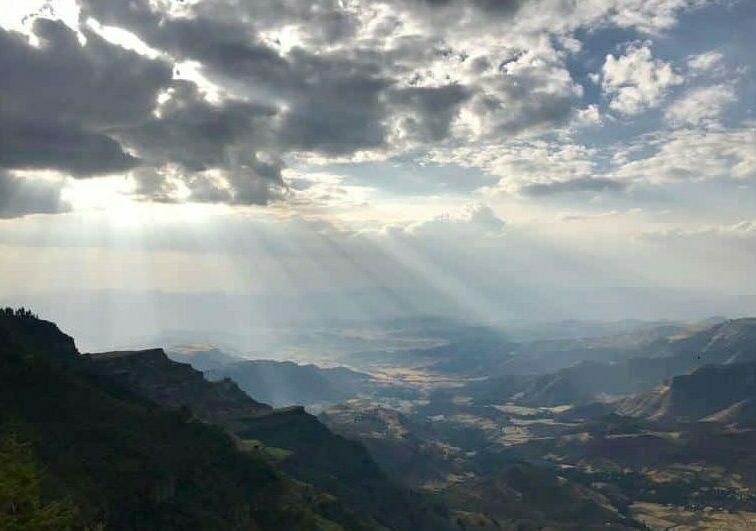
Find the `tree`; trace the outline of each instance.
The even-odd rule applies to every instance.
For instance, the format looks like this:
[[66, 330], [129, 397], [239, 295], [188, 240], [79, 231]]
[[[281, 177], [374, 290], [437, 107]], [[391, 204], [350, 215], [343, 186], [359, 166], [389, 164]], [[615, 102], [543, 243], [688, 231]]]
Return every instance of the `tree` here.
[[41, 479], [31, 450], [28, 444], [21, 443], [13, 432], [0, 437], [0, 529], [7, 531], [65, 531], [73, 528], [77, 518], [77, 509], [71, 501], [55, 501], [44, 504], [41, 499]]

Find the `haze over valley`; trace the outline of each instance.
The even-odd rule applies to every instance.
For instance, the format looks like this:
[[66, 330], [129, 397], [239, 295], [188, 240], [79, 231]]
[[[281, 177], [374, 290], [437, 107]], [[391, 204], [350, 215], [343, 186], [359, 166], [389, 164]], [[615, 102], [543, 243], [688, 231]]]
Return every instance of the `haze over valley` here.
[[431, 531], [756, 530], [756, 16], [756, 1], [734, 0], [20, 0], [0, 4], [0, 531]]

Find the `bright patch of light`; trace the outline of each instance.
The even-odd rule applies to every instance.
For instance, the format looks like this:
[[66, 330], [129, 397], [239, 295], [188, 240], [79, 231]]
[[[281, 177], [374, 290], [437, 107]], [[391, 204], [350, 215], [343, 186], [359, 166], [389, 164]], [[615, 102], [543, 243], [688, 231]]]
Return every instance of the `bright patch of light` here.
[[223, 93], [219, 86], [213, 83], [203, 74], [201, 63], [194, 61], [175, 62], [174, 73], [174, 79], [182, 79], [194, 82], [204, 95], [207, 100], [212, 103], [220, 103], [223, 98]]
[[298, 46], [302, 46], [303, 42], [300, 35], [300, 31], [297, 26], [291, 25], [272, 31], [261, 32], [261, 35], [264, 41], [278, 48], [282, 53], [286, 54], [292, 49]]
[[175, 221], [200, 223], [221, 212], [227, 211], [229, 207], [218, 205], [196, 204], [192, 203], [164, 204], [137, 200], [133, 197], [134, 187], [133, 181], [125, 177], [109, 177], [104, 178], [81, 180], [72, 180], [63, 193], [65, 200], [69, 202], [75, 211], [100, 217], [105, 216], [113, 226], [133, 227], [158, 221], [163, 222], [171, 222]]
[[94, 19], [91, 18], [86, 21], [87, 26], [104, 39], [112, 43], [127, 49], [154, 59], [160, 56], [160, 52], [152, 48], [133, 33], [118, 27], [110, 26], [104, 26]]
[[29, 34], [34, 19], [40, 16], [60, 20], [72, 28], [77, 28], [78, 24], [79, 10], [76, 0], [12, 0], [1, 3], [0, 11], [0, 27]]

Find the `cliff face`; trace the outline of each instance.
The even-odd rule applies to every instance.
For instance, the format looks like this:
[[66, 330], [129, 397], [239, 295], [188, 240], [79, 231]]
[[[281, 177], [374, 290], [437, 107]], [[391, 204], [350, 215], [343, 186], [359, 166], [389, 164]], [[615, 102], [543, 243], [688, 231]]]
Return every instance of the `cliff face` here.
[[670, 341], [667, 346], [675, 357], [688, 357], [700, 361], [699, 365], [708, 364], [726, 364], [756, 362], [756, 318], [742, 318], [725, 321], [686, 338]]
[[617, 411], [622, 414], [648, 418], [652, 420], [700, 420], [705, 418], [712, 421], [733, 422], [749, 421], [753, 416], [753, 403], [756, 399], [756, 363], [745, 363], [717, 366], [703, 366], [690, 374], [675, 376], [669, 385], [660, 387], [653, 391], [623, 400], [617, 405]]
[[245, 393], [231, 380], [211, 382], [205, 379], [202, 373], [194, 369], [190, 365], [170, 360], [161, 348], [139, 351], [112, 352], [86, 355], [90, 370], [99, 375], [108, 377], [143, 396], [164, 406], [174, 409], [186, 408], [203, 420], [224, 425], [241, 419], [271, 413], [272, 407], [254, 400]]
[[[236, 440], [220, 428], [164, 407], [128, 391], [114, 377], [105, 377], [93, 369], [104, 370], [105, 366], [77, 353], [72, 340], [53, 325], [39, 320], [0, 317], [0, 436], [10, 431], [32, 452], [43, 473], [41, 488], [45, 499], [68, 499], [78, 507], [76, 529], [104, 527], [115, 531], [159, 529], [163, 530], [330, 531], [341, 528], [331, 517], [349, 529], [377, 531], [377, 527], [347, 514], [334, 501], [326, 501], [326, 507], [301, 485], [290, 480], [259, 451], [241, 450]], [[161, 351], [104, 356], [101, 361], [109, 362], [122, 381], [137, 381], [154, 395], [162, 378], [172, 375], [166, 400], [183, 400], [195, 393], [202, 394], [215, 405], [206, 408], [214, 413], [231, 411], [256, 412], [262, 407], [232, 386], [221, 383], [209, 389], [196, 380], [198, 375], [185, 367], [168, 366]]]
[[60, 363], [66, 363], [76, 360], [79, 354], [72, 337], [65, 334], [53, 323], [31, 317], [23, 317], [19, 318], [0, 314], [0, 346], [10, 355], [22, 357], [35, 356], [43, 357], [47, 362]]
[[395, 530], [418, 531], [440, 531], [446, 528], [446, 523], [423, 507], [423, 503], [409, 492], [396, 486], [386, 478], [363, 445], [334, 434], [316, 418], [298, 406], [276, 409], [255, 401], [246, 394], [230, 379], [211, 383], [189, 365], [170, 360], [161, 348], [142, 351], [112, 352], [86, 355], [89, 371], [173, 410], [187, 408], [202, 420], [223, 426], [241, 440], [259, 441], [266, 446], [287, 450], [290, 454], [278, 464], [285, 472], [334, 496], [368, 520]]
[[[532, 377], [512, 375], [493, 379], [483, 383], [471, 386], [472, 392], [485, 400], [501, 400], [519, 392], [515, 400], [519, 403], [531, 406], [551, 406], [565, 404], [585, 404], [595, 400], [601, 395], [618, 395], [650, 391], [667, 380], [713, 365], [738, 365], [756, 363], [756, 319], [745, 318], [725, 321], [685, 336], [655, 341], [639, 350], [639, 356], [617, 361], [616, 363], [583, 362], [550, 374]], [[635, 414], [651, 407], [651, 402], [658, 403], [657, 408], [666, 407], [680, 408], [683, 413], [692, 406], [687, 406], [682, 402], [694, 403], [697, 399], [694, 393], [686, 399], [681, 399], [680, 406], [668, 403], [670, 398], [657, 391], [633, 401], [626, 402], [628, 414]], [[665, 416], [665, 412], [655, 412], [656, 417]]]

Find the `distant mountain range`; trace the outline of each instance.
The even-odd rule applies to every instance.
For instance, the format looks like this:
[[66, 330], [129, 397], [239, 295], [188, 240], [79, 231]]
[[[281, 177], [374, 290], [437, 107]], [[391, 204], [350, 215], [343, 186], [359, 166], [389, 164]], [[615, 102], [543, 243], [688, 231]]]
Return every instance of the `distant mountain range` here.
[[372, 380], [371, 376], [342, 367], [328, 367], [324, 368], [311, 364], [299, 364], [288, 361], [260, 360], [246, 360], [229, 355], [214, 347], [197, 345], [193, 346], [173, 347], [166, 353], [173, 360], [189, 364], [196, 369], [204, 372], [207, 378], [214, 381], [226, 379], [230, 379], [237, 383], [243, 391], [257, 400], [279, 407], [294, 405], [315, 406], [321, 404], [338, 402], [358, 395]]
[[[702, 366], [714, 364], [736, 364], [756, 361], [756, 319], [748, 318], [724, 321], [703, 329], [674, 329], [675, 334], [668, 337], [652, 334], [642, 335], [645, 341], [637, 342], [623, 352], [621, 359], [610, 361], [583, 361], [572, 366], [544, 374], [512, 374], [491, 377], [470, 385], [466, 393], [482, 403], [499, 403], [503, 401], [511, 401], [528, 406], [554, 406], [564, 404], [586, 404], [604, 397], [614, 397], [651, 389], [669, 379], [692, 371]], [[601, 343], [607, 344], [615, 338], [595, 338], [591, 344]], [[589, 351], [583, 355], [589, 359], [593, 354]]]
[[704, 366], [689, 374], [674, 377], [670, 383], [652, 391], [621, 400], [613, 410], [619, 414], [646, 418], [650, 420], [693, 421], [701, 420], [728, 423], [751, 423], [756, 421], [756, 362], [713, 366]]
[[181, 345], [173, 346], [167, 349], [166, 353], [170, 359], [184, 363], [187, 363], [197, 370], [203, 372], [220, 369], [226, 365], [242, 361], [244, 359], [230, 354], [218, 348], [210, 345], [195, 344], [193, 345]]

